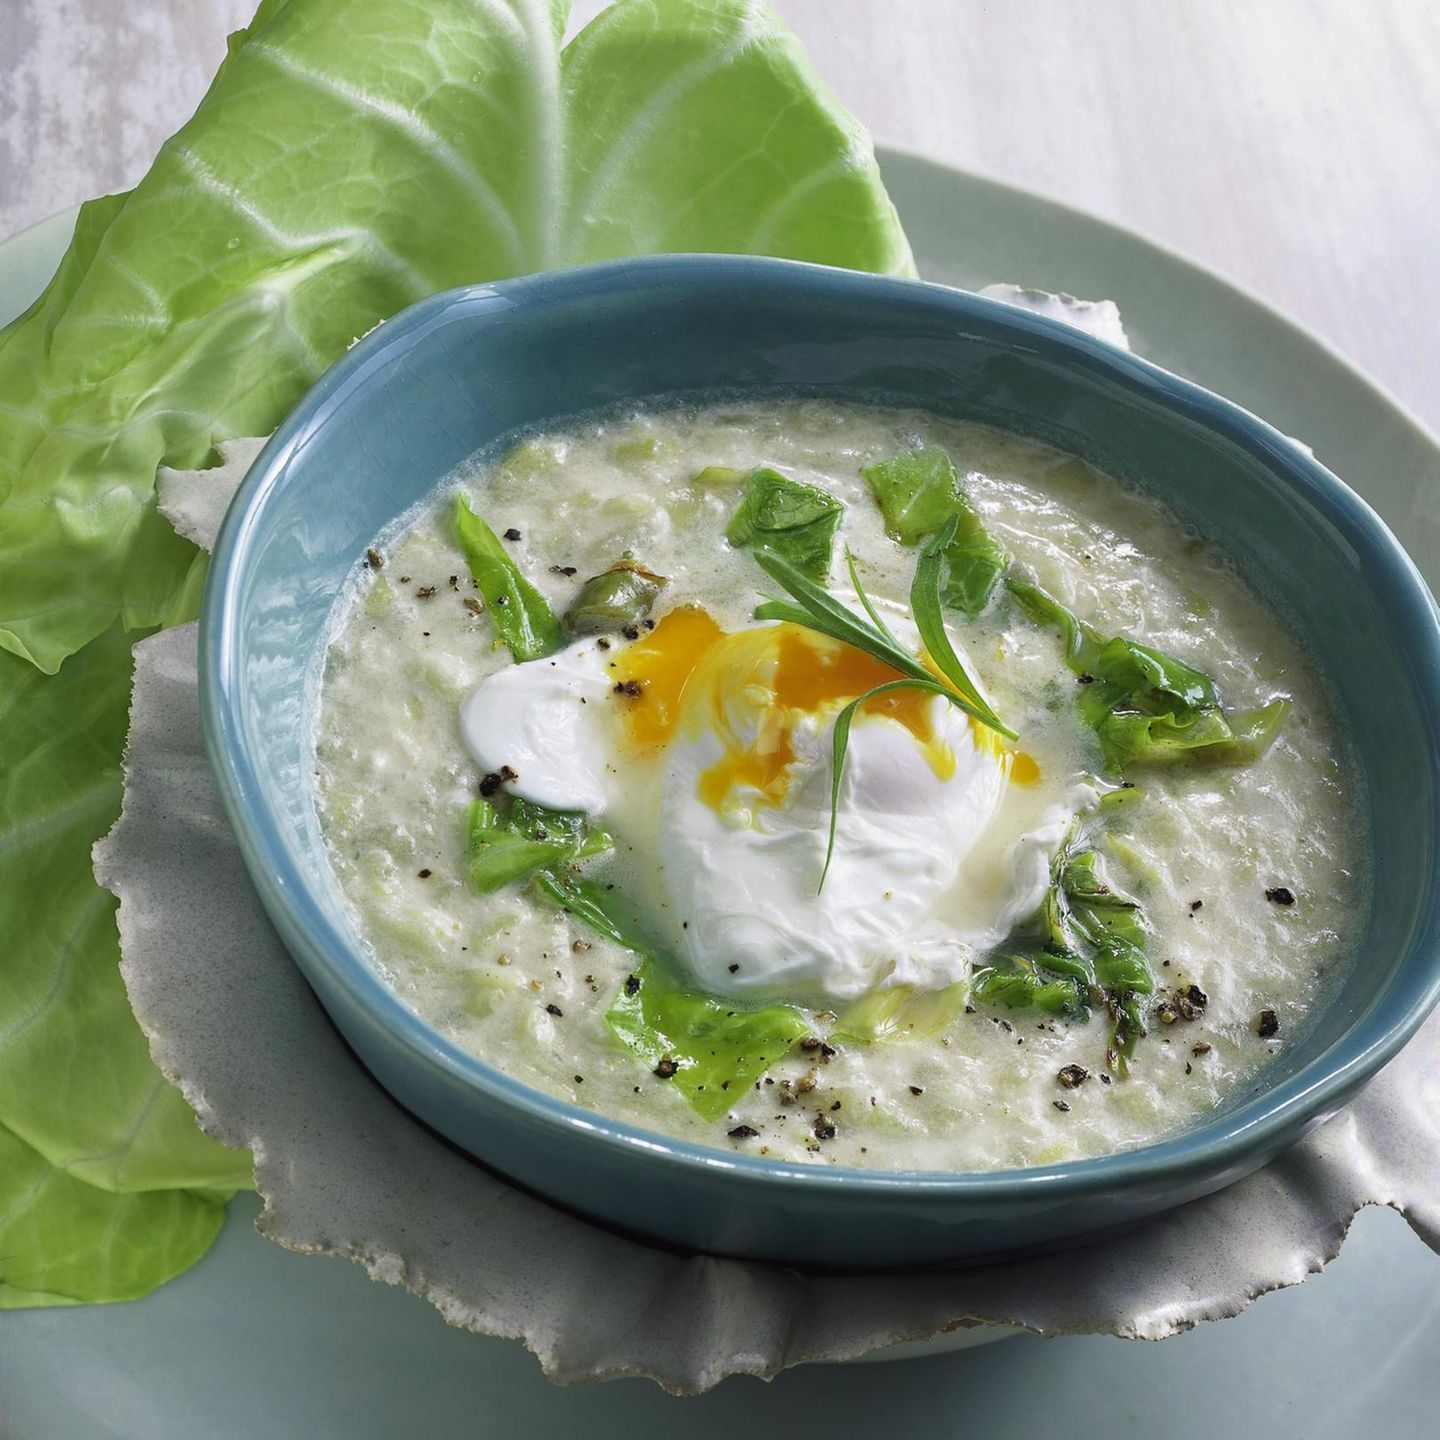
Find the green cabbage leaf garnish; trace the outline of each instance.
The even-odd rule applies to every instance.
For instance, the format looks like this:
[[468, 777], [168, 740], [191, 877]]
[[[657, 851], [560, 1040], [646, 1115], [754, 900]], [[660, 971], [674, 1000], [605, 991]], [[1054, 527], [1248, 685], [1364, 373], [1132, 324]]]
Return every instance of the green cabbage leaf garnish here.
[[947, 521], [953, 522], [943, 552], [946, 569], [942, 593], [945, 605], [972, 620], [984, 612], [1002, 581], [1031, 620], [1058, 629], [1066, 645], [1066, 662], [1086, 687], [1079, 700], [1080, 717], [1097, 733], [1107, 769], [1122, 773], [1130, 764], [1180, 761], [1246, 764], [1265, 754], [1289, 716], [1291, 703], [1282, 697], [1255, 709], [1225, 710], [1210, 676], [1165, 653], [1126, 637], [1105, 638], [1042, 589], [1015, 576], [1007, 549], [990, 533], [966, 495], [950, 456], [940, 447], [925, 447], [861, 468], [882, 511], [888, 535], [908, 546], [935, 535]]
[[1222, 706], [1213, 680], [1203, 672], [1155, 648], [1124, 637], [1106, 638], [1040, 588], [1012, 578], [1007, 583], [1012, 595], [1032, 620], [1055, 627], [1064, 641], [1067, 665], [1083, 683], [1077, 704], [1081, 718], [1097, 733], [1106, 767], [1120, 773], [1132, 765], [1192, 761], [1206, 763], [1247, 764], [1261, 757], [1275, 740], [1293, 706], [1283, 697], [1256, 709], [1228, 710]]
[[[1084, 818], [1078, 818], [1052, 860], [1049, 884], [1039, 911], [1019, 932], [1022, 948], [1003, 950], [974, 972], [972, 994], [975, 1001], [1014, 1008], [1033, 1007], [1061, 1017], [1079, 1017], [1099, 1005], [1110, 1015], [1109, 1063], [1123, 1076], [1139, 1039], [1146, 1033], [1143, 1004], [1155, 989], [1154, 974], [1146, 954], [1150, 931], [1139, 901], [1109, 883], [1101, 852], [1083, 838]], [[1106, 796], [1101, 804], [1123, 803], [1138, 792], [1123, 789]]]
[[810, 580], [824, 582], [831, 568], [834, 544], [844, 513], [844, 504], [821, 488], [788, 477], [766, 466], [749, 471], [746, 491], [727, 528], [726, 539], [734, 548], [757, 546], [779, 556]]
[[220, 441], [271, 432], [320, 373], [371, 327], [436, 289], [593, 260], [664, 251], [764, 253], [866, 270], [913, 274], [909, 251], [862, 130], [815, 77], [798, 43], [763, 3], [746, 0], [621, 0], [561, 50], [569, 6], [561, 0], [265, 0], [248, 28], [234, 36], [209, 93], [134, 190], [84, 205], [69, 249], [45, 294], [0, 334], [0, 1035], [0, 1143], [25, 1147], [0, 1161], [0, 1305], [138, 1296], [194, 1261], [221, 1224], [220, 1196], [248, 1180], [248, 1161], [211, 1143], [151, 1063], [118, 978], [113, 901], [92, 881], [88, 849], [116, 818], [133, 640], [149, 629], [195, 618], [206, 560], [154, 508], [156, 468], [210, 466]]
[[505, 644], [516, 662], [530, 661], [551, 653], [563, 642], [563, 630], [546, 600], [528, 580], [488, 523], [473, 512], [464, 496], [456, 496], [455, 509], [456, 531], [472, 576], [481, 591], [497, 640]]
[[872, 991], [847, 1005], [839, 1014], [829, 1036], [829, 1040], [867, 1044], [896, 1039], [934, 1036], [944, 1032], [963, 1014], [970, 996], [970, 981], [962, 980], [937, 989], [926, 990], [912, 984], [888, 985]]
[[602, 828], [592, 826], [584, 813], [555, 811], [516, 797], [504, 806], [482, 796], [471, 803], [467, 826], [468, 879], [477, 893], [488, 894], [550, 866], [573, 863], [613, 849], [613, 838]]
[[723, 1116], [737, 1098], [810, 1031], [810, 1024], [799, 1008], [775, 1004], [746, 1008], [735, 1001], [697, 991], [681, 982], [674, 962], [659, 953], [640, 930], [619, 893], [563, 868], [539, 872], [537, 887], [588, 928], [637, 954], [637, 966], [618, 991], [605, 1017], [613, 1033], [645, 1063], [663, 1083], [673, 1084], [701, 1117], [710, 1121]]
[[1011, 561], [1007, 551], [984, 525], [965, 492], [950, 455], [939, 447], [926, 447], [864, 467], [861, 471], [881, 508], [887, 534], [905, 546], [914, 545], [936, 533], [953, 518], [955, 525], [944, 551], [945, 572], [943, 594], [946, 605], [973, 620], [988, 604]]

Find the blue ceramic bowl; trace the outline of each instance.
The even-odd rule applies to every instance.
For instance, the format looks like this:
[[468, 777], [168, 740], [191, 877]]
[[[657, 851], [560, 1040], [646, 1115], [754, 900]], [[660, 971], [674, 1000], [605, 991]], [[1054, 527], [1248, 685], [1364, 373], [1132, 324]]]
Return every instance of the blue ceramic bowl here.
[[[1064, 326], [951, 289], [776, 261], [721, 257], [671, 257], [616, 263], [454, 291], [420, 303], [358, 343], [301, 402], [252, 468], [225, 523], [212, 561], [202, 626], [201, 695], [210, 756], [251, 873], [273, 921], [339, 1029], [383, 1086], [415, 1115], [489, 1165], [557, 1202], [639, 1234], [710, 1252], [844, 1266], [890, 1266], [972, 1258], [1100, 1233], [1218, 1189], [1249, 1173], [1343, 1104], [1415, 1030], [1440, 993], [1437, 772], [1440, 755], [1440, 618], [1425, 585], [1392, 535], [1358, 497], [1292, 442], [1232, 404]], [[630, 1127], [537, 1093], [454, 1046], [403, 1005], [369, 967], [346, 920], [325, 856], [304, 771], [303, 740], [329, 608], [375, 534], [461, 462], [515, 430], [615, 404], [736, 389], [757, 393], [784, 389], [835, 398], [888, 401], [1001, 425], [1043, 438], [1152, 489], [1224, 546], [1281, 609], [1296, 617], [1333, 682], [1358, 750], [1374, 813], [1374, 914], [1345, 987], [1253, 1086], [1200, 1125], [1174, 1138], [1097, 1159], [1003, 1173], [877, 1172], [794, 1165], [708, 1150]]]

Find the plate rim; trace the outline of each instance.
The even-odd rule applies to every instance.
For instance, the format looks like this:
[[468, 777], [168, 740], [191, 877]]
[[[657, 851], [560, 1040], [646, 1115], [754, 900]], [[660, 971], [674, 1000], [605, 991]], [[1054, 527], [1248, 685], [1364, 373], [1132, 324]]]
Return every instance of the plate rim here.
[[[1440, 455], [1440, 421], [1434, 428], [1408, 405], [1390, 392], [1381, 380], [1309, 325], [1263, 297], [1258, 291], [1180, 246], [1159, 239], [1141, 227], [1127, 225], [1082, 206], [1048, 196], [1041, 191], [942, 160], [923, 151], [901, 146], [876, 146], [883, 181], [887, 159], [938, 174], [949, 184], [958, 178], [965, 183], [986, 188], [1012, 201], [1021, 201], [1064, 214], [1069, 221], [1078, 222], [1127, 246], [1139, 245], [1218, 288], [1240, 298], [1294, 338], [1321, 352], [1346, 378], [1358, 382], [1371, 399], [1381, 403]], [[1088, 296], [1079, 298], [1095, 300], [1114, 297]]]

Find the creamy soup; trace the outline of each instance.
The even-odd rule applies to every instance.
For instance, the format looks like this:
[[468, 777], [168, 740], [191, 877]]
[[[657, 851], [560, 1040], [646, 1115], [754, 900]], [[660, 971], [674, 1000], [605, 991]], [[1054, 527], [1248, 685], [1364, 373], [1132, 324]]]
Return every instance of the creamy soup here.
[[499, 459], [478, 458], [373, 543], [337, 604], [318, 690], [314, 743], [317, 804], [336, 878], [366, 952], [403, 1001], [460, 1047], [539, 1090], [652, 1131], [737, 1153], [887, 1169], [993, 1170], [1103, 1154], [1184, 1129], [1248, 1084], [1324, 1003], [1366, 918], [1364, 809], [1323, 682], [1291, 630], [1212, 546], [1152, 498], [1034, 440], [908, 412], [798, 400], [655, 409], [526, 437]]

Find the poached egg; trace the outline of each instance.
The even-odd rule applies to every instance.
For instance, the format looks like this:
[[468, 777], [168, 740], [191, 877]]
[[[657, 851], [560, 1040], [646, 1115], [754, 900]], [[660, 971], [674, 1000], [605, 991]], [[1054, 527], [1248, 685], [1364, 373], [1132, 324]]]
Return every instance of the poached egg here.
[[600, 817], [618, 839], [615, 878], [646, 912], [652, 934], [713, 993], [825, 1003], [848, 1001], [888, 983], [935, 989], [966, 977], [975, 959], [996, 946], [1043, 898], [1051, 857], [1073, 815], [1096, 797], [1084, 784], [1043, 787], [1036, 762], [938, 695], [903, 690], [865, 703], [852, 722], [838, 802], [834, 853], [821, 888], [829, 830], [834, 725], [846, 703], [900, 674], [863, 651], [787, 621], [724, 631], [704, 609], [681, 605], [635, 641], [589, 636], [552, 656], [503, 668], [480, 682], [461, 708], [461, 730], [468, 751], [487, 772], [513, 771], [509, 791], [542, 806]]

